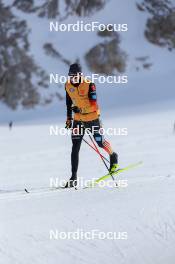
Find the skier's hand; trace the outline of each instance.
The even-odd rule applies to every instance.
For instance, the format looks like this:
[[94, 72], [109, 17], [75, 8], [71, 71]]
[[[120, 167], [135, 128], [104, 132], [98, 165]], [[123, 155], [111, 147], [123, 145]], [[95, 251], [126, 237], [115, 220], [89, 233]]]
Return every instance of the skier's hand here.
[[73, 112], [76, 113], [81, 113], [81, 109], [79, 107], [75, 106], [73, 106], [72, 109]]
[[65, 127], [66, 129], [70, 129], [72, 126], [72, 118], [67, 118]]

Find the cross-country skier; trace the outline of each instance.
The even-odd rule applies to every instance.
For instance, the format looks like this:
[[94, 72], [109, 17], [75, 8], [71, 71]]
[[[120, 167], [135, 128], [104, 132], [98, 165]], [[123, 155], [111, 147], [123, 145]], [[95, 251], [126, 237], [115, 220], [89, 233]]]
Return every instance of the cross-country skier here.
[[[94, 83], [88, 81], [83, 78], [81, 67], [79, 64], [75, 63], [70, 66], [68, 76], [69, 74], [69, 78], [65, 85], [66, 95], [67, 115], [66, 128], [72, 128], [72, 151], [71, 156], [72, 174], [70, 179], [66, 184], [65, 188], [71, 187], [75, 187], [77, 183], [77, 174], [79, 159], [79, 152], [82, 140], [84, 135], [85, 129], [89, 129], [93, 135], [94, 138], [99, 147], [103, 148], [109, 155], [110, 159], [110, 172], [115, 171], [118, 165], [118, 155], [113, 151], [109, 142], [105, 140], [103, 135], [101, 135], [100, 130], [101, 126], [99, 118], [100, 116], [100, 111], [97, 102], [96, 87]], [[72, 119], [72, 112], [74, 112], [74, 116]]]
[[13, 124], [13, 122], [11, 120], [9, 123], [9, 128], [11, 131]]

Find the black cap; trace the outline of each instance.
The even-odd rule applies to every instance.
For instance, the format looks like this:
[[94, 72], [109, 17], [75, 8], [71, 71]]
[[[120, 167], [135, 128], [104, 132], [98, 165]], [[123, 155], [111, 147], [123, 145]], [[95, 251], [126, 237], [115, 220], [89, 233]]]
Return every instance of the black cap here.
[[69, 70], [68, 76], [69, 74], [69, 76], [79, 74], [77, 73], [82, 73], [82, 71], [81, 66], [77, 63], [73, 63], [75, 64], [71, 64]]

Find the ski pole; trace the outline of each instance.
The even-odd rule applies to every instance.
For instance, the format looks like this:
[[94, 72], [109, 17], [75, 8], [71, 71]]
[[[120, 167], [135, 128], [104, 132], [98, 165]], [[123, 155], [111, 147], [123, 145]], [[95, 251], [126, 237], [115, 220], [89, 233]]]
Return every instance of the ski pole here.
[[[92, 148], [95, 152], [99, 154], [97, 150], [95, 149], [97, 148], [95, 148], [87, 141], [83, 138], [83, 141]], [[110, 162], [110, 161], [100, 153], [104, 160], [105, 159], [109, 164]]]
[[[101, 158], [103, 162], [104, 163], [106, 168], [107, 168], [108, 172], [109, 172], [108, 166], [107, 165], [105, 161], [103, 160], [106, 159], [110, 164], [109, 160], [108, 160], [101, 154], [93, 140], [90, 134], [88, 134], [94, 146], [95, 147], [91, 146], [84, 138], [83, 141], [85, 142], [92, 148], [96, 151]], [[82, 119], [81, 122], [82, 126], [84, 126]]]
[[[105, 166], [107, 170], [110, 174], [113, 180], [114, 182], [115, 180], [112, 174], [111, 174], [109, 169], [104, 159], [102, 154], [100, 152], [92, 138], [93, 137], [89, 134], [90, 139], [92, 142], [94, 146], [95, 150], [99, 155]], [[81, 120], [81, 122], [83, 126], [83, 122]]]
[[111, 174], [109, 169], [105, 161], [102, 156], [102, 155], [96, 145], [92, 138], [92, 137], [89, 133], [89, 136], [97, 152], [101, 158], [104, 164], [111, 176], [114, 181], [115, 181], [115, 180], [112, 174]]
[[93, 144], [95, 148], [97, 153], [98, 153], [102, 160], [104, 164], [108, 171], [109, 171], [109, 169], [101, 154], [97, 147], [90, 134], [89, 133], [89, 137]]
[[97, 152], [101, 158], [104, 164], [111, 176], [113, 180], [114, 182], [115, 180], [113, 176], [111, 172], [110, 174], [110, 171], [105, 161], [102, 156], [102, 155], [99, 150], [94, 141], [93, 140], [92, 136], [89, 134], [89, 136]]

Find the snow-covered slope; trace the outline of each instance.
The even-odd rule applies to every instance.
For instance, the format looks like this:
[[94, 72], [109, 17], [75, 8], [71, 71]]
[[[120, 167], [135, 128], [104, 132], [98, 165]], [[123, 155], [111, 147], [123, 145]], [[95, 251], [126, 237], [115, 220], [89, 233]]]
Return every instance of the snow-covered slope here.
[[[10, 264], [31, 263], [41, 264], [46, 263], [99, 263], [113, 263], [128, 264], [132, 263], [155, 264], [174, 263], [175, 255], [174, 251], [175, 237], [175, 195], [174, 191], [175, 185], [175, 165], [174, 161], [175, 151], [175, 134], [173, 134], [174, 110], [155, 114], [133, 116], [113, 119], [104, 119], [104, 127], [128, 127], [128, 136], [115, 136], [109, 138], [119, 155], [121, 166], [140, 160], [144, 162], [143, 166], [118, 176], [118, 180], [128, 180], [128, 187], [116, 189], [107, 187], [103, 189], [99, 188], [79, 190], [61, 190], [49, 192], [40, 189], [30, 194], [23, 192], [4, 192], [4, 190], [9, 191], [48, 187], [50, 178], [67, 179], [70, 174], [70, 153], [71, 143], [69, 138], [61, 136], [49, 136], [49, 125], [34, 126], [30, 125], [26, 126], [20, 125], [15, 127], [9, 132], [6, 127], [1, 127], [0, 149], [2, 154], [0, 158], [0, 173], [1, 177], [0, 194], [1, 225], [0, 232], [0, 256], [2, 263]], [[127, 232], [128, 240], [49, 240], [49, 230], [68, 231], [75, 231], [79, 228], [85, 232], [97, 229], [103, 232]], [[88, 179], [101, 176], [105, 173], [105, 168], [94, 152], [82, 143], [80, 158], [81, 162], [78, 176]]]
[[[153, 264], [174, 264], [175, 256], [174, 250], [175, 238], [175, 161], [175, 135], [173, 131], [175, 119], [174, 60], [174, 53], [152, 45], [145, 40], [143, 32], [148, 14], [140, 12], [136, 9], [136, 1], [122, 1], [110, 0], [104, 9], [89, 18], [81, 19], [85, 22], [98, 21], [105, 23], [128, 23], [130, 30], [126, 33], [121, 33], [121, 46], [128, 54], [128, 65], [127, 72], [130, 81], [126, 86], [102, 85], [97, 85], [99, 103], [101, 107], [104, 127], [128, 128], [128, 136], [118, 136], [108, 137], [118, 154], [121, 167], [142, 160], [144, 165], [136, 169], [118, 175], [118, 180], [128, 180], [128, 188], [99, 188], [89, 189], [48, 191], [51, 177], [60, 180], [67, 180], [70, 175], [70, 161], [71, 139], [66, 136], [49, 136], [49, 125], [56, 125], [63, 127], [65, 116], [65, 102], [54, 101], [52, 105], [43, 108], [39, 106], [32, 110], [24, 110], [20, 108], [15, 112], [10, 110], [4, 105], [0, 103], [0, 210], [1, 214], [0, 235], [0, 258], [2, 263], [9, 264], [44, 264], [49, 263], [82, 264], [86, 263]], [[43, 50], [43, 44], [49, 41], [57, 48], [59, 52], [72, 62], [79, 57], [84, 69], [85, 74], [89, 74], [84, 59], [84, 54], [95, 45], [103, 40], [94, 33], [48, 33], [49, 24], [47, 19], [39, 18], [34, 14], [27, 15], [13, 8], [14, 13], [18, 16], [26, 19], [30, 29], [31, 54], [37, 63], [49, 73], [53, 71], [62, 74], [66, 74], [68, 70], [63, 63], [48, 57]], [[127, 232], [128, 240], [49, 240], [50, 230], [67, 231], [89, 231], [96, 229], [103, 232]], [[96, 154], [83, 142], [80, 154], [79, 178], [90, 179], [102, 176], [106, 173], [104, 166]], [[141, 56], [150, 56], [149, 60], [153, 65], [149, 71], [140, 70], [136, 72], [135, 68], [139, 65], [135, 58]], [[64, 95], [64, 89], [53, 86], [48, 92], [60, 91]], [[70, 17], [64, 23], [72, 23], [77, 21], [78, 17]], [[15, 123], [10, 132], [6, 124], [11, 120]], [[24, 188], [34, 191], [29, 194], [25, 193]], [[3, 1], [7, 4], [11, 4], [13, 0]]]

